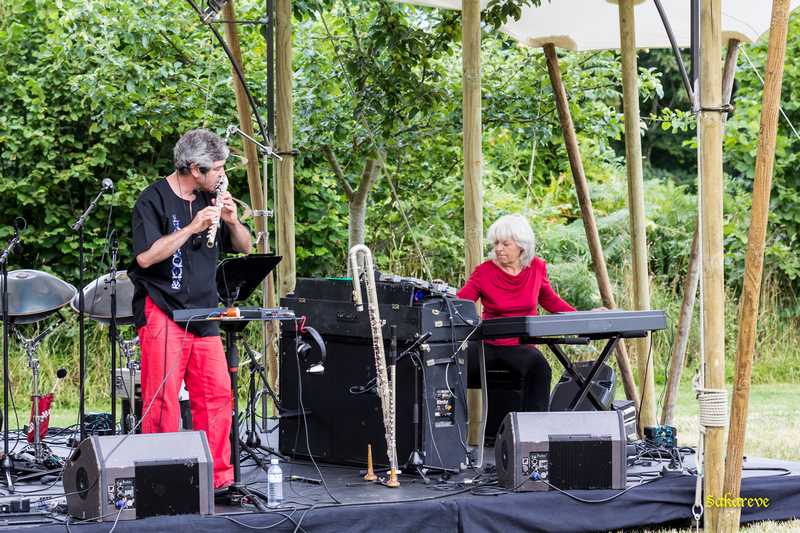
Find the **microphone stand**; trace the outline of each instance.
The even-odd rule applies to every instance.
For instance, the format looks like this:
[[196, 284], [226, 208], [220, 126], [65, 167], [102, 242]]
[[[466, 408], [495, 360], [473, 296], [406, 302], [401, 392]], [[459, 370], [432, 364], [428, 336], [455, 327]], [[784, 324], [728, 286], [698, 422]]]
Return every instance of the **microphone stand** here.
[[12, 476], [13, 463], [9, 455], [9, 440], [8, 427], [9, 415], [8, 411], [9, 397], [9, 332], [10, 318], [8, 314], [8, 289], [7, 264], [9, 256], [20, 241], [18, 228], [0, 258], [0, 265], [2, 269], [2, 303], [3, 325], [3, 392], [4, 396], [3, 419], [3, 447], [4, 453], [1, 465], [10, 494], [15, 492]]
[[[273, 216], [273, 212], [268, 207], [269, 190], [268, 186], [269, 166], [269, 159], [283, 160], [281, 155], [274, 150], [270, 143], [271, 139], [270, 135], [263, 135], [267, 144], [263, 144], [244, 132], [236, 124], [230, 124], [226, 130], [225, 139], [226, 145], [231, 135], [235, 134], [252, 143], [262, 155], [263, 199], [263, 210], [253, 210], [254, 219], [262, 218], [264, 225], [264, 232], [258, 235], [255, 244], [258, 245], [260, 239], [264, 238], [265, 250], [269, 250], [269, 218]], [[269, 323], [265, 321], [262, 325], [263, 353], [266, 355], [269, 351], [268, 344], [270, 337]], [[268, 401], [266, 395], [262, 395], [261, 402], [262, 419], [266, 420], [268, 410], [267, 405]], [[263, 287], [263, 305], [267, 307], [267, 282], [265, 281]], [[274, 392], [270, 389], [270, 394], [276, 408], [280, 411], [280, 405]], [[269, 387], [267, 379], [263, 381]], [[267, 28], [271, 31], [271, 24]], [[272, 117], [269, 124], [273, 123]], [[293, 153], [285, 155], [297, 155]], [[265, 366], [269, 362], [265, 360]], [[271, 43], [271, 39], [267, 41]]]
[[85, 359], [86, 355], [85, 336], [84, 272], [85, 268], [84, 254], [85, 244], [84, 226], [87, 219], [90, 214], [95, 208], [102, 195], [106, 192], [105, 186], [98, 193], [87, 208], [78, 219], [71, 227], [72, 231], [79, 231], [79, 272], [78, 295], [79, 335], [79, 426], [80, 430], [79, 443], [86, 439], [85, 414]]
[[[117, 305], [116, 296], [117, 285], [116, 281], [118, 253], [118, 240], [115, 232], [113, 233], [111, 241], [111, 265], [109, 271], [110, 296], [110, 311], [109, 334], [111, 349], [111, 414], [112, 420], [111, 431], [110, 435], [116, 435], [116, 406], [117, 402], [116, 387], [117, 336]], [[135, 404], [135, 396], [132, 405]]]

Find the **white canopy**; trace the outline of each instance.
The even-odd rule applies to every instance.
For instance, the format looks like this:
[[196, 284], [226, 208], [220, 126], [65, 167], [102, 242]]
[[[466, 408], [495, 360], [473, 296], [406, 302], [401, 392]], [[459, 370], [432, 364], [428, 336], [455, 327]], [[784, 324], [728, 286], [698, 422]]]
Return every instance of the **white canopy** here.
[[[539, 47], [547, 43], [552, 43], [559, 47], [572, 50], [591, 50], [618, 49], [620, 45], [619, 14], [616, 3], [608, 0], [542, 0], [541, 7], [523, 7], [521, 20], [507, 22], [501, 30], [522, 44], [533, 47]], [[734, 38], [746, 43], [756, 42], [769, 28], [772, 0], [722, 0], [722, 30], [723, 42]], [[662, 48], [669, 47], [668, 37], [653, 0], [644, 0], [635, 6], [636, 42], [638, 48]], [[690, 42], [690, 0], [661, 0], [679, 47], [688, 47]], [[461, 0], [396, 0], [405, 3], [451, 9], [461, 9]], [[791, 11], [800, 6], [800, 0], [790, 0]], [[489, 0], [481, 0], [481, 7], [485, 8]]]

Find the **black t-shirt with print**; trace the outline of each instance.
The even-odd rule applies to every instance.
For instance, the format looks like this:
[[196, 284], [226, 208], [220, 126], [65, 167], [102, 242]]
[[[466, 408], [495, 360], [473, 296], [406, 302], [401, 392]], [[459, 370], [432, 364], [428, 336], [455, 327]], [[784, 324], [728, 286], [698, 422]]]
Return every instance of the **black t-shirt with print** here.
[[[220, 222], [220, 231], [214, 247], [209, 248], [206, 241], [207, 231], [194, 235], [170, 257], [147, 268], [141, 268], [136, 261], [135, 257], [146, 251], [161, 237], [179, 230], [190, 224], [193, 215], [211, 204], [212, 195], [204, 191], [195, 191], [195, 199], [191, 203], [175, 194], [168, 182], [163, 177], [143, 191], [135, 203], [132, 220], [134, 258], [128, 271], [135, 287], [133, 303], [136, 328], [145, 326], [145, 298], [148, 294], [155, 304], [171, 318], [173, 310], [180, 309], [216, 307], [219, 303], [216, 281], [216, 268], [222, 246], [224, 251], [233, 251], [230, 233], [225, 223]], [[188, 330], [199, 336], [212, 336], [219, 335], [218, 323], [206, 322], [189, 322]]]

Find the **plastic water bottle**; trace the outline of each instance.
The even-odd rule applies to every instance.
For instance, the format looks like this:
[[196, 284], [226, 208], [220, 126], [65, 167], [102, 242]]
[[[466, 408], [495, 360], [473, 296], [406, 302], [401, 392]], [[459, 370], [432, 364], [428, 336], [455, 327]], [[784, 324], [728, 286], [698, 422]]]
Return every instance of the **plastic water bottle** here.
[[279, 507], [283, 501], [283, 474], [277, 458], [272, 458], [270, 466], [267, 473], [267, 480], [268, 484], [267, 491], [267, 503], [268, 507], [273, 508]]

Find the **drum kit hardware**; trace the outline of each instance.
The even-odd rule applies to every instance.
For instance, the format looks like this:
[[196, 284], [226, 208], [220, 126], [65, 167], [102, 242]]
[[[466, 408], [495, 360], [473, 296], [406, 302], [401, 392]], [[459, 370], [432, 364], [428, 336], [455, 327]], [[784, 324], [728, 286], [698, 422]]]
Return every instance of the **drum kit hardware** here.
[[[139, 364], [135, 358], [138, 345], [138, 337], [127, 340], [119, 334], [115, 326], [130, 325], [134, 324], [134, 314], [132, 306], [134, 291], [134, 286], [126, 270], [118, 270], [112, 275], [107, 273], [86, 286], [83, 291], [85, 315], [98, 323], [110, 326], [109, 332], [110, 342], [112, 346], [112, 358], [111, 373], [112, 384], [116, 379], [116, 346], [119, 346], [121, 355], [125, 358], [125, 365], [131, 380], [135, 379]], [[136, 426], [135, 416], [132, 411], [126, 418], [125, 426], [131, 433]], [[116, 422], [116, 388], [112, 386], [112, 417]], [[72, 299], [70, 306], [75, 312], [79, 312], [79, 297], [77, 293]]]
[[[67, 306], [79, 313], [79, 291], [72, 285], [51, 274], [35, 270], [15, 270], [7, 273], [7, 288], [8, 314], [7, 318], [0, 312], [0, 317], [6, 322], [27, 355], [28, 365], [32, 375], [32, 406], [31, 426], [33, 431], [32, 454], [34, 464], [51, 469], [54, 463], [54, 456], [42, 440], [40, 433], [42, 417], [40, 402], [43, 397], [40, 390], [40, 362], [37, 351], [44, 339], [66, 321], [62, 310]], [[112, 320], [112, 299], [111, 276], [106, 274], [88, 284], [83, 291], [85, 315], [100, 324], [109, 325]], [[116, 271], [114, 279], [117, 300], [116, 321], [117, 325], [129, 325], [134, 323], [132, 304], [134, 286], [126, 271]], [[138, 337], [127, 339], [118, 332], [114, 339], [126, 361], [126, 365], [132, 377], [138, 370], [137, 354]], [[132, 413], [133, 420], [126, 420], [126, 427], [135, 428], [135, 417]], [[32, 327], [38, 328], [35, 334], [29, 337], [24, 334]], [[31, 456], [24, 449], [18, 456], [27, 457]], [[0, 290], [6, 290], [0, 278]], [[25, 469], [36, 469], [27, 464]]]

